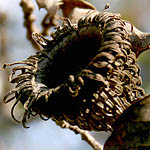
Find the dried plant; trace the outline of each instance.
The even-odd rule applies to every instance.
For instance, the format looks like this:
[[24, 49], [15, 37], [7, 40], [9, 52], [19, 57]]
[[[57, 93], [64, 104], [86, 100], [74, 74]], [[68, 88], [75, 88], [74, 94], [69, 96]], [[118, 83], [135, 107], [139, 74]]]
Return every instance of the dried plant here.
[[[106, 12], [100, 13], [96, 11], [92, 11], [85, 17], [79, 20], [78, 24], [72, 24], [68, 20], [64, 22], [64, 26], [51, 35], [54, 39], [50, 41], [35, 33], [33, 33], [33, 37], [37, 37], [37, 42], [39, 42], [44, 49], [42, 52], [30, 57], [24, 61], [11, 64], [10, 65], [21, 64], [13, 68], [12, 74], [8, 80], [12, 83], [17, 83], [16, 88], [8, 93], [3, 101], [8, 102], [13, 99], [8, 97], [11, 93], [16, 95], [12, 97], [18, 99], [14, 106], [20, 101], [24, 105], [25, 113], [22, 121], [23, 125], [28, 117], [29, 119], [32, 114], [39, 114], [43, 119], [42, 115], [57, 121], [65, 120], [72, 125], [78, 125], [81, 129], [90, 130], [104, 130], [102, 131], [112, 130], [111, 126], [114, 122], [132, 102], [138, 98], [139, 94], [144, 95], [143, 89], [140, 87], [141, 83], [141, 79], [139, 75], [139, 67], [136, 63], [136, 54], [132, 51], [129, 37], [124, 27], [125, 23], [121, 20], [119, 15]], [[13, 77], [18, 70], [22, 71], [17, 77]]]
[[[149, 39], [150, 35], [146, 33], [141, 32], [130, 23], [124, 20], [122, 20], [120, 14], [103, 11], [99, 12], [95, 10], [89, 10], [89, 7], [94, 8], [88, 4], [84, 3], [88, 8], [81, 17], [72, 22], [69, 18], [62, 18], [63, 25], [58, 26], [55, 32], [51, 34], [52, 40], [48, 40], [42, 35], [35, 32], [32, 33], [32, 38], [43, 50], [30, 57], [23, 61], [10, 64], [5, 64], [4, 68], [15, 65], [9, 78], [10, 83], [16, 84], [15, 88], [6, 94], [4, 98], [4, 102], [7, 103], [15, 99], [16, 101], [12, 108], [12, 117], [18, 122], [13, 113], [15, 106], [20, 102], [23, 104], [25, 112], [21, 121], [24, 127], [26, 127], [25, 123], [32, 116], [39, 115], [44, 121], [50, 118], [53, 120], [60, 126], [65, 127], [64, 122], [68, 124], [70, 129], [76, 130], [78, 128], [77, 132], [81, 134], [83, 133], [81, 129], [85, 130], [108, 131], [113, 131], [113, 125], [115, 122], [123, 112], [140, 98], [145, 95], [143, 88], [141, 88], [142, 81], [140, 75], [140, 68], [137, 61], [139, 54], [148, 49], [150, 44]], [[69, 2], [64, 0], [61, 6], [66, 16], [69, 16], [69, 14], [79, 10], [72, 7], [72, 12], [69, 10], [65, 12], [65, 3]], [[98, 148], [93, 144], [94, 149], [101, 149], [99, 145]], [[74, 128], [73, 126], [79, 126]], [[16, 75], [19, 70], [20, 72]]]

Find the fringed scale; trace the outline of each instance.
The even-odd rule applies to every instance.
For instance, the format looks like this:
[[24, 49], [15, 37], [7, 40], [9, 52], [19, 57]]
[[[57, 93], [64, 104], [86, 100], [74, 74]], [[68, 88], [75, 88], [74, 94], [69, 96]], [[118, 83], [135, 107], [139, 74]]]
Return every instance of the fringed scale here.
[[[112, 125], [115, 121], [123, 112], [127, 108], [144, 93], [143, 89], [140, 87], [141, 83], [141, 78], [139, 74], [140, 69], [136, 61], [136, 56], [132, 49], [129, 36], [124, 26], [125, 26], [124, 21], [121, 19], [119, 14], [104, 12], [91, 11], [88, 15], [80, 19], [77, 24], [72, 24], [68, 19], [64, 19], [64, 23], [62, 27], [57, 28], [57, 31], [51, 35], [53, 40], [49, 41], [42, 36], [36, 33], [33, 33], [33, 39], [45, 49], [24, 61], [15, 63], [9, 65], [17, 65], [13, 68], [9, 81], [16, 84], [16, 88], [11, 91], [5, 96], [4, 101], [8, 102], [15, 98], [16, 98], [16, 102], [14, 106], [20, 101], [24, 106], [25, 112], [22, 120], [23, 126], [31, 115], [39, 114], [43, 120], [50, 118], [55, 121], [60, 121], [64, 120], [73, 125], [78, 125], [81, 129], [102, 131], [112, 130]], [[21, 71], [19, 75], [14, 76], [19, 69]]]

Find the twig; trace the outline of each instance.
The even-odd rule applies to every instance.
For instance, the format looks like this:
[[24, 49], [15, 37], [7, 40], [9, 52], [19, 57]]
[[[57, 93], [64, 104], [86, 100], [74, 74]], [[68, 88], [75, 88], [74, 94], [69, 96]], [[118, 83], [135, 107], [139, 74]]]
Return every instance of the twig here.
[[131, 37], [132, 48], [135, 53], [136, 53], [137, 57], [143, 52], [150, 49], [150, 33], [145, 33], [136, 28], [133, 24], [128, 21], [125, 21], [125, 25], [127, 30], [129, 33], [130, 39]]
[[[7, 48], [8, 42], [7, 44], [8, 40], [7, 33], [6, 24], [8, 23], [7, 20], [7, 15], [5, 13], [1, 12], [0, 13], [0, 36], [1, 34], [0, 39], [0, 64], [2, 64], [7, 61], [8, 61], [8, 52]], [[4, 71], [2, 75], [1, 73], [1, 83], [3, 86], [3, 90], [2, 90], [0, 95], [3, 96], [3, 94], [7, 92], [9, 89], [10, 91], [9, 84], [7, 82], [4, 84], [2, 83], [6, 80], [7, 80], [10, 73], [10, 70], [6, 70], [5, 73]], [[0, 108], [3, 107], [2, 102], [0, 102]], [[2, 71], [2, 68], [0, 68], [0, 71]]]
[[86, 141], [90, 146], [91, 144], [91, 148], [92, 146], [94, 150], [102, 150], [103, 148], [103, 147], [100, 143], [95, 140], [97, 139], [94, 139], [94, 137], [90, 135], [88, 131], [82, 130], [78, 127], [77, 126], [73, 126], [68, 123], [64, 121], [59, 121], [61, 122], [58, 121], [55, 123], [63, 128], [67, 128], [73, 131], [74, 132], [76, 133], [74, 134], [80, 134], [82, 139], [82, 140]]
[[26, 34], [27, 38], [31, 43], [34, 48], [38, 50], [41, 50], [41, 48], [36, 44], [32, 38], [32, 34], [33, 32], [37, 32], [39, 31], [37, 27], [36, 27], [34, 23], [36, 19], [34, 15], [32, 14], [34, 10], [34, 5], [32, 1], [30, 0], [21, 0], [20, 5], [22, 8], [24, 15], [24, 27], [26, 28], [27, 32]]

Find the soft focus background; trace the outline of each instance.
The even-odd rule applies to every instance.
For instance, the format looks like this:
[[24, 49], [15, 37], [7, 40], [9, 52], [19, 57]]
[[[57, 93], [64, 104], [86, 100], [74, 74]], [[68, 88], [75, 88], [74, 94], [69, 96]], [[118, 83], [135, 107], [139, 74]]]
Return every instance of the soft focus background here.
[[[10, 108], [11, 104], [4, 105], [2, 101], [4, 94], [9, 91], [10, 87], [7, 80], [8, 76], [9, 70], [4, 72], [0, 70], [0, 150], [63, 150], [91, 150], [91, 148], [88, 144], [81, 140], [80, 135], [75, 135], [73, 132], [66, 129], [62, 129], [50, 120], [46, 122], [38, 118], [31, 121], [28, 125], [31, 127], [28, 129], [24, 129], [21, 125], [14, 122], [10, 116]], [[21, 9], [19, 5], [20, 0], [0, 0], [0, 68], [4, 62], [11, 62], [23, 60], [29, 56], [35, 53], [35, 51], [29, 42], [26, 38], [26, 32], [23, 26], [23, 14]], [[91, 3], [96, 6], [97, 10], [101, 11], [104, 7], [107, 2], [111, 5], [109, 11], [116, 12], [120, 13], [125, 20], [128, 20], [134, 24], [138, 28], [142, 31], [146, 32], [150, 32], [150, 0], [90, 0]], [[143, 86], [148, 94], [150, 91], [150, 56], [150, 52], [148, 51], [140, 55], [139, 63], [142, 69], [141, 73], [143, 78]], [[92, 132], [92, 133], [100, 143], [104, 143], [104, 142], [110, 134], [110, 133], [99, 132], [97, 133]], [[35, 14], [38, 18], [37, 17], [37, 22], [46, 13], [43, 9], [39, 12], [37, 5], [35, 3]]]

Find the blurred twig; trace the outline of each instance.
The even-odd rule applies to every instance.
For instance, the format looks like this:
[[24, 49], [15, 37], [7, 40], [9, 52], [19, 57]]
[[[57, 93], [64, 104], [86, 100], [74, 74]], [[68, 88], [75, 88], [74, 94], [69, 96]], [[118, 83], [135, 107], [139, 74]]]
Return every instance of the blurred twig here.
[[34, 5], [32, 1], [33, 0], [21, 0], [20, 5], [22, 8], [24, 15], [24, 25], [27, 31], [27, 35], [26, 35], [28, 40], [30, 41], [32, 45], [35, 49], [39, 50], [41, 49], [40, 46], [37, 45], [32, 38], [32, 33], [34, 32], [38, 32], [38, 28], [36, 27], [34, 23], [36, 19], [36, 18], [33, 14], [34, 9]]
[[57, 125], [61, 126], [63, 128], [67, 128], [71, 130], [77, 134], [80, 134], [82, 138], [82, 140], [86, 141], [89, 145], [91, 145], [92, 148], [94, 148], [94, 150], [102, 150], [102, 148], [103, 146], [96, 141], [92, 135], [90, 135], [88, 131], [82, 130], [78, 127], [76, 126], [72, 126], [66, 122], [64, 121], [60, 122], [62, 121], [58, 122], [57, 121]]
[[[6, 23], [7, 17], [5, 13], [0, 13], [0, 63], [3, 64], [8, 59], [7, 56], [7, 40], [6, 27]], [[1, 94], [2, 96], [4, 92], [5, 93], [9, 90], [8, 88], [9, 86], [7, 81], [5, 84], [1, 83], [3, 85], [3, 89], [1, 92], [0, 90]], [[2, 82], [8, 79], [9, 74], [10, 74], [9, 70], [6, 71], [2, 73], [5, 75], [1, 76], [2, 79], [1, 80]]]

